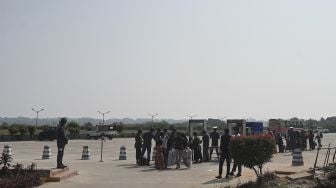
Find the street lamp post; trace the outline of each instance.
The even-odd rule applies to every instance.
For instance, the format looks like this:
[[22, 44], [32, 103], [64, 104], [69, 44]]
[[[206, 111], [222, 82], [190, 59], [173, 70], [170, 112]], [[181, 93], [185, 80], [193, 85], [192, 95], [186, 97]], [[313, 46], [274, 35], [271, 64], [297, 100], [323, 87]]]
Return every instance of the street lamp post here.
[[191, 120], [198, 115], [187, 115], [185, 116], [189, 117], [190, 121]]
[[46, 109], [35, 110], [33, 107], [32, 109], [35, 113], [36, 111], [37, 116], [36, 117], [36, 128], [38, 124], [38, 119], [39, 115], [38, 117], [39, 112], [43, 111], [44, 110]]
[[103, 115], [103, 126], [104, 124], [104, 118], [105, 114], [109, 113], [111, 111], [108, 111], [104, 113], [103, 113], [99, 111], [96, 112], [101, 113], [99, 114]]
[[150, 115], [152, 119], [152, 124], [154, 124], [154, 119], [158, 114], [159, 113], [152, 114], [148, 113], [149, 117]]

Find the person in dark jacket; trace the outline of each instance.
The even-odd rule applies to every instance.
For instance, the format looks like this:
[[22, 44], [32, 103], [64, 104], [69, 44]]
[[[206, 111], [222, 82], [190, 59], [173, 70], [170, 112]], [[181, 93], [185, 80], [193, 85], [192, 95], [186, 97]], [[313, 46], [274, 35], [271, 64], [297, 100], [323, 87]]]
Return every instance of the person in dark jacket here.
[[318, 144], [318, 148], [321, 148], [322, 147], [321, 140], [321, 134], [318, 132], [317, 131], [315, 138], [317, 140]]
[[61, 118], [61, 121], [60, 119], [59, 124], [57, 130], [57, 146], [58, 150], [57, 159], [57, 168], [60, 169], [67, 167], [63, 163], [63, 158], [65, 145], [69, 144], [68, 143], [68, 138], [66, 136], [65, 132], [64, 127], [67, 121], [67, 119], [65, 118]]
[[[239, 177], [241, 176], [242, 168], [242, 164], [238, 161], [236, 160], [238, 159], [233, 158], [234, 161], [232, 170], [231, 171], [229, 174], [229, 175], [233, 176], [237, 169], [238, 166], [238, 174], [237, 172], [236, 176]], [[232, 136], [233, 138], [240, 137], [240, 134], [238, 130], [237, 132], [236, 130], [235, 135]], [[241, 150], [241, 148], [239, 146], [233, 145], [233, 147], [239, 147], [237, 148]]]
[[279, 153], [283, 153], [284, 151], [284, 145], [282, 136], [280, 132], [278, 132], [276, 136], [276, 142], [278, 146], [279, 152]]
[[156, 143], [157, 145], [157, 143], [160, 139], [162, 131], [161, 128], [157, 128], [154, 138], [154, 139]]
[[203, 130], [202, 133], [203, 150], [203, 161], [205, 162], [209, 162], [210, 159], [209, 154], [209, 146], [210, 138], [206, 130]]
[[174, 128], [170, 134], [169, 133], [167, 144], [167, 148], [168, 152], [174, 148], [175, 141], [176, 135], [176, 129]]
[[197, 132], [194, 132], [193, 135], [194, 139], [193, 137], [192, 143], [192, 147], [194, 154], [194, 163], [202, 162], [202, 154], [201, 147], [200, 145], [202, 141], [201, 142], [200, 138], [198, 138]]
[[177, 132], [177, 136], [175, 140], [175, 143], [174, 148], [176, 151], [176, 162], [177, 164], [176, 169], [179, 169], [180, 167], [180, 163], [182, 158], [183, 152], [186, 148], [188, 144], [188, 141], [181, 133]]
[[312, 131], [310, 128], [308, 137], [309, 141], [309, 144], [310, 150], [314, 150], [315, 148], [314, 136], [313, 129]]
[[303, 130], [301, 130], [300, 135], [301, 147], [302, 151], [308, 150], [307, 149], [307, 135], [305, 131]]
[[218, 149], [218, 140], [220, 139], [220, 135], [217, 131], [217, 127], [213, 127], [213, 132], [210, 134], [211, 142], [212, 140], [211, 145], [212, 146], [210, 150], [210, 161], [212, 156], [213, 151], [214, 147], [217, 155], [217, 158], [219, 158]]
[[300, 137], [301, 139], [301, 134], [298, 130], [294, 132], [295, 134], [295, 144], [296, 142], [295, 146], [297, 146], [293, 149], [301, 148], [302, 144]]
[[220, 148], [221, 154], [219, 164], [219, 175], [215, 177], [218, 179], [221, 179], [222, 177], [223, 166], [225, 159], [227, 163], [227, 165], [226, 176], [224, 177], [229, 178], [230, 166], [231, 161], [229, 151], [229, 146], [231, 137], [229, 134], [229, 130], [225, 128], [224, 135], [221, 136], [220, 143]]
[[289, 131], [288, 132], [290, 147], [290, 151], [291, 149], [292, 153], [297, 146], [296, 145], [296, 133], [294, 131], [293, 127], [290, 127]]
[[153, 128], [151, 128], [149, 132], [144, 133], [143, 137], [144, 143], [143, 141], [143, 146], [141, 156], [145, 156], [144, 155], [147, 150], [147, 163], [146, 165], [150, 166], [150, 162], [151, 148], [152, 140], [154, 137], [154, 132], [155, 132]]
[[144, 165], [142, 164], [141, 163], [142, 157], [141, 152], [142, 154], [141, 150], [143, 145], [142, 130], [141, 129], [139, 130], [138, 131], [135, 137], [135, 144], [134, 146], [136, 150], [136, 164], [140, 165]]

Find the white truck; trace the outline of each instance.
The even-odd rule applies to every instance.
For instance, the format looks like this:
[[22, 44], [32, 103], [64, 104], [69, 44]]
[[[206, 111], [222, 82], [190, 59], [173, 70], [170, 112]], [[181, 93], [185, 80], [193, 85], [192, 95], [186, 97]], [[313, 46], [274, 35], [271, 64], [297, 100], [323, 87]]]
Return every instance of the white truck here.
[[317, 128], [315, 131], [315, 132], [322, 133], [329, 133], [329, 130], [324, 128], [318, 127]]
[[87, 138], [90, 139], [92, 138], [97, 139], [103, 136], [109, 138], [111, 140], [113, 137], [113, 135], [117, 135], [118, 133], [117, 129], [116, 131], [117, 126], [115, 125], [96, 125], [96, 131], [89, 131], [87, 134]]

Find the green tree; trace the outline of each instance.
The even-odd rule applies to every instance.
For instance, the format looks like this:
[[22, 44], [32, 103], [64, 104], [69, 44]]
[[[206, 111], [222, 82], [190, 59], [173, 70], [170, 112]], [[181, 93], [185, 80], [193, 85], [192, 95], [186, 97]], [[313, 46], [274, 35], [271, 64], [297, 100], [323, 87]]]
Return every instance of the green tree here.
[[0, 129], [8, 129], [9, 127], [8, 123], [5, 122], [4, 121], [0, 127]]
[[91, 131], [95, 129], [95, 128], [91, 122], [86, 122], [88, 123], [84, 123], [84, 126], [82, 126], [83, 131], [84, 130]]
[[74, 135], [79, 134], [80, 130], [80, 125], [76, 122], [73, 121], [69, 123], [66, 125], [67, 130], [69, 131], [71, 135]]
[[28, 131], [31, 138], [32, 138], [35, 133], [37, 129], [35, 126], [28, 126]]
[[21, 125], [18, 127], [19, 131], [21, 137], [22, 135], [22, 137], [28, 133], [28, 131], [27, 126], [23, 125]]
[[18, 126], [16, 125], [13, 125], [9, 126], [8, 130], [10, 135], [16, 135], [19, 131]]
[[121, 122], [117, 122], [112, 124], [114, 125], [112, 126], [115, 126], [118, 133], [121, 133], [124, 127], [123, 123]]

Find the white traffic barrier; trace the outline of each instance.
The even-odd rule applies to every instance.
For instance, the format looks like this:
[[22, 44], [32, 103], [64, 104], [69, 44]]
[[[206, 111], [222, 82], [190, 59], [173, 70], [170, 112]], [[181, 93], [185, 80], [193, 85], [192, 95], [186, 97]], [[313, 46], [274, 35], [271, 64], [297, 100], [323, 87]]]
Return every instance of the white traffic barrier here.
[[189, 148], [188, 148], [184, 150], [183, 153], [183, 163], [187, 166], [185, 167], [191, 168], [192, 164], [192, 150]]
[[12, 145], [5, 145], [3, 150], [3, 154], [6, 154], [9, 158], [9, 160], [7, 161], [11, 162], [12, 160]]
[[88, 146], [83, 146], [82, 159], [83, 160], [90, 160], [91, 159], [90, 154], [90, 150]]
[[126, 147], [125, 146], [121, 146], [120, 149], [119, 160], [126, 160], [127, 158], [126, 151]]
[[302, 166], [304, 165], [302, 153], [301, 149], [294, 149], [294, 151], [292, 155], [293, 156], [292, 159], [292, 166]]
[[51, 155], [51, 148], [47, 145], [45, 145], [43, 151], [42, 159], [51, 159], [52, 158]]

